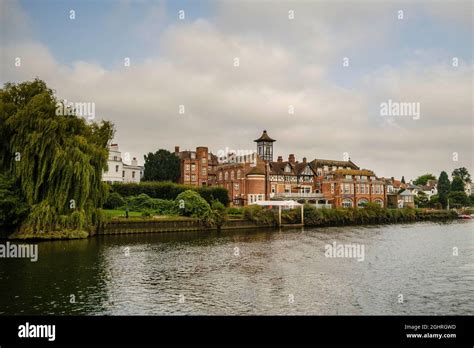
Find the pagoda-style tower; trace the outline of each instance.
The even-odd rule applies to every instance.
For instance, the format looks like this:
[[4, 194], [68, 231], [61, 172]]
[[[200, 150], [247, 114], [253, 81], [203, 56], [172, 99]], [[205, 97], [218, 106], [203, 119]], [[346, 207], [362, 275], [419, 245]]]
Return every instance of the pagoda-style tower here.
[[273, 161], [273, 144], [276, 140], [273, 139], [269, 137], [266, 131], [267, 130], [264, 130], [260, 138], [253, 141], [257, 142], [257, 153], [259, 157], [265, 161], [269, 162]]

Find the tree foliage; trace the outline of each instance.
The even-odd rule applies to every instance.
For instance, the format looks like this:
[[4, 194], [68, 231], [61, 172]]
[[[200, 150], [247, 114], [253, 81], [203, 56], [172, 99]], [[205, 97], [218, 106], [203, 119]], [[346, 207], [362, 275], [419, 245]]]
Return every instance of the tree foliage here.
[[145, 160], [144, 167], [144, 174], [143, 181], [166, 181], [177, 182], [180, 176], [180, 162], [179, 158], [175, 154], [168, 151], [169, 150], [161, 149], [152, 154], [151, 152], [144, 156]]
[[450, 182], [447, 173], [443, 170], [440, 174], [438, 181], [438, 187], [437, 185], [439, 203], [441, 204], [443, 208], [446, 208], [447, 206], [448, 195], [450, 191]]
[[452, 172], [452, 176], [453, 178], [458, 177], [464, 182], [471, 182], [471, 178], [470, 174], [466, 168], [465, 167], [461, 167], [461, 168], [456, 169]]
[[428, 181], [429, 180], [435, 180], [436, 178], [435, 176], [429, 173], [422, 175], [417, 178], [414, 182], [415, 185], [426, 185]]
[[451, 192], [455, 191], [460, 192], [464, 192], [465, 186], [464, 182], [461, 177], [457, 176], [454, 176], [452, 181], [451, 184], [451, 189], [450, 187]]
[[2, 134], [2, 152], [0, 163], [2, 170], [10, 173], [17, 182], [31, 211], [21, 228], [23, 232], [32, 233], [50, 232], [64, 228], [82, 230], [92, 229], [101, 215], [95, 210], [102, 205], [107, 194], [107, 187], [101, 180], [102, 172], [107, 166], [108, 149], [107, 144], [113, 135], [113, 125], [109, 122], [88, 124], [85, 119], [72, 115], [61, 116], [56, 114], [57, 99], [43, 81], [37, 80], [17, 84], [7, 83], [0, 91], [0, 134]]

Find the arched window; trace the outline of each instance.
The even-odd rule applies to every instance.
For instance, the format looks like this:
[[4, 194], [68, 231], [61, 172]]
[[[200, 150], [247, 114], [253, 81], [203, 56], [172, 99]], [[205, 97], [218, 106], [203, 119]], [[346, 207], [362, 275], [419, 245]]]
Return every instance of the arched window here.
[[241, 179], [241, 171], [240, 168], [237, 172], [237, 179]]
[[342, 207], [348, 208], [353, 206], [353, 203], [351, 199], [346, 198], [342, 200]]
[[234, 171], [232, 170], [230, 174], [231, 181], [232, 180], [234, 180]]
[[219, 171], [219, 181], [222, 181], [223, 176], [221, 171], [220, 173]]
[[224, 180], [227, 181], [228, 179], [228, 172], [225, 172], [224, 176]]
[[381, 207], [384, 207], [384, 203], [382, 199], [376, 199], [373, 201]]
[[357, 205], [358, 208], [362, 208], [366, 206], [368, 204], [368, 200], [364, 198], [362, 198], [358, 200]]

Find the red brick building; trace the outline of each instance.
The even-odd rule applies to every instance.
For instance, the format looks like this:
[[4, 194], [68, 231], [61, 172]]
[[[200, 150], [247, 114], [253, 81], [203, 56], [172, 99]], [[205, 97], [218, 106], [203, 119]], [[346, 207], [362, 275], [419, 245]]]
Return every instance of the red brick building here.
[[290, 199], [313, 204], [319, 207], [361, 207], [371, 201], [386, 207], [386, 188], [385, 181], [377, 178], [374, 172], [360, 168], [350, 160], [342, 161], [315, 159], [310, 162], [305, 158], [298, 162], [294, 154], [290, 154], [286, 162], [280, 155], [277, 160], [273, 162], [273, 144], [275, 140], [269, 137], [265, 130], [260, 137], [254, 141], [257, 143], [257, 152], [244, 156], [229, 156], [230, 160], [219, 162], [218, 158], [209, 152], [206, 147], [198, 147], [195, 152], [187, 151], [179, 152], [179, 148], [175, 147], [175, 151], [180, 157], [182, 162], [181, 169], [181, 183], [200, 186], [207, 185], [215, 185], [228, 189], [230, 202], [235, 205], [247, 205], [263, 200], [285, 200]]

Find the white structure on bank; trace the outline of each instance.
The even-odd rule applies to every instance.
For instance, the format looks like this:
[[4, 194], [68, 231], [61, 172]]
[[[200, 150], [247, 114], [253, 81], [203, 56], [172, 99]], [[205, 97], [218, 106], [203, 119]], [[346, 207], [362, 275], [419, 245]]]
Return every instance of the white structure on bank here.
[[135, 157], [131, 160], [131, 164], [124, 163], [121, 153], [119, 150], [118, 144], [110, 144], [109, 149], [108, 170], [103, 173], [102, 180], [111, 183], [119, 182], [130, 183], [139, 183], [143, 175], [144, 168], [143, 166], [139, 166]]

